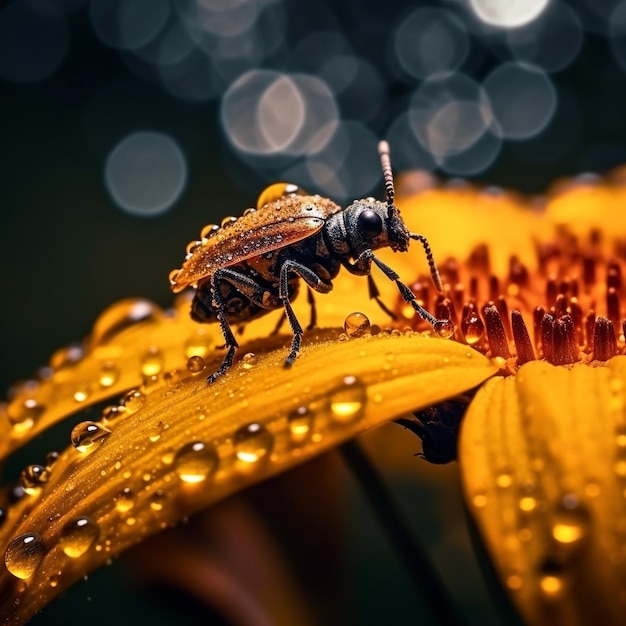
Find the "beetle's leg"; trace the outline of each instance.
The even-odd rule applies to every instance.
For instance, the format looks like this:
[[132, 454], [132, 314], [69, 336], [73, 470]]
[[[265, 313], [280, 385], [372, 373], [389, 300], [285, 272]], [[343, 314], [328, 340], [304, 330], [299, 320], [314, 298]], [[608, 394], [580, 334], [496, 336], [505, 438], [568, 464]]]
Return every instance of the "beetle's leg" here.
[[443, 293], [443, 286], [441, 278], [429, 244], [426, 238], [422, 235], [413, 233], [409, 233], [409, 237], [420, 242], [424, 249], [427, 261], [428, 262], [433, 282], [439, 293]]
[[310, 318], [309, 323], [306, 328], [307, 332], [311, 330], [317, 325], [317, 317], [316, 306], [313, 291], [308, 286], [307, 291], [307, 301], [309, 305], [310, 309]]
[[332, 288], [332, 284], [322, 281], [318, 275], [306, 266], [292, 260], [288, 259], [283, 264], [280, 269], [279, 286], [279, 297], [284, 307], [287, 319], [294, 334], [291, 345], [290, 352], [285, 361], [285, 367], [290, 367], [298, 356], [300, 349], [301, 339], [303, 334], [303, 330], [296, 316], [289, 299], [288, 282], [290, 272], [295, 274], [303, 279], [309, 287], [321, 293], [328, 293]]
[[383, 312], [387, 314], [392, 320], [396, 320], [397, 316], [388, 308], [380, 298], [380, 293], [371, 275], [372, 274], [367, 274], [369, 297], [370, 299], [374, 299]]
[[366, 260], [372, 262], [391, 280], [395, 282], [404, 301], [411, 305], [414, 310], [425, 320], [434, 326], [439, 321], [418, 303], [415, 296], [408, 286], [401, 282], [397, 273], [390, 267], [377, 258], [372, 251], [368, 249], [361, 253], [355, 261], [355, 265]]
[[217, 318], [224, 339], [227, 352], [219, 368], [207, 378], [209, 384], [213, 383], [216, 379], [225, 373], [232, 365], [238, 344], [226, 317], [225, 307], [226, 305], [219, 288], [219, 282], [224, 279], [223, 275], [223, 270], [217, 270], [214, 275], [211, 282], [213, 299]]

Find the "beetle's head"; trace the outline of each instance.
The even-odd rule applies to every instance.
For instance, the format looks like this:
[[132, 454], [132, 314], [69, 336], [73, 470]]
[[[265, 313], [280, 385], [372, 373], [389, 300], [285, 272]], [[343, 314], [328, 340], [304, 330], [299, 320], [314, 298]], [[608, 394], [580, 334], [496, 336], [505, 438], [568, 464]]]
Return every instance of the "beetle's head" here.
[[409, 232], [402, 219], [396, 206], [370, 198], [357, 200], [344, 210], [344, 221], [346, 229], [348, 243], [352, 251], [357, 255], [367, 249], [373, 250], [388, 247], [395, 251], [407, 251], [409, 243]]

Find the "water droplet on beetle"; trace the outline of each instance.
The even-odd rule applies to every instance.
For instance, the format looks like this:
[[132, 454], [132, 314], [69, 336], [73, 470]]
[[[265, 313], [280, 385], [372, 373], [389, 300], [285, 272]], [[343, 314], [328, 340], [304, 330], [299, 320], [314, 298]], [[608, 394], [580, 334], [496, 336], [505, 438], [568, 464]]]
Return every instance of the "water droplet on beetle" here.
[[350, 375], [343, 378], [340, 386], [333, 390], [329, 396], [331, 415], [336, 422], [349, 422], [362, 416], [365, 406], [367, 398], [366, 387], [362, 380], [355, 376]]
[[200, 441], [197, 441], [186, 444], [181, 448], [177, 452], [174, 459], [175, 468], [176, 472], [183, 482], [192, 484], [203, 482], [216, 471], [219, 461], [217, 453], [213, 447]]
[[253, 422], [238, 429], [235, 433], [233, 439], [233, 443], [237, 459], [246, 463], [255, 463], [270, 455], [273, 445], [274, 439], [272, 434], [261, 424]]
[[86, 452], [96, 444], [102, 443], [111, 433], [109, 429], [98, 423], [90, 421], [83, 421], [75, 426], [71, 432], [70, 439], [73, 446], [80, 452]]
[[349, 338], [358, 338], [370, 333], [371, 326], [369, 318], [361, 312], [353, 312], [345, 318], [343, 326], [345, 331]]
[[100, 529], [98, 525], [87, 517], [83, 516], [71, 521], [64, 526], [60, 534], [59, 540], [59, 544], [64, 553], [71, 558], [78, 558], [87, 552], [93, 546], [100, 536]]
[[10, 541], [6, 549], [4, 556], [5, 565], [10, 573], [17, 578], [25, 580], [33, 576], [39, 566], [45, 555], [46, 550], [41, 537], [38, 533], [25, 533], [16, 537]]

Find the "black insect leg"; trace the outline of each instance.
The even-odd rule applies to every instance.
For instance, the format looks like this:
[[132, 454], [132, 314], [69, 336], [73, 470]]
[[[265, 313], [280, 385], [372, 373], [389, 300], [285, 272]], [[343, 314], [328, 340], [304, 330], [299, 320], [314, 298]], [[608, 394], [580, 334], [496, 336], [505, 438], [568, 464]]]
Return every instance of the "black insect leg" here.
[[388, 308], [380, 298], [380, 293], [371, 275], [372, 274], [367, 274], [368, 286], [369, 294], [369, 298], [375, 300], [376, 302], [383, 312], [387, 314], [392, 320], [396, 320], [397, 316]]
[[390, 267], [377, 258], [371, 250], [366, 250], [355, 260], [355, 265], [359, 266], [365, 263], [372, 262], [391, 280], [395, 282], [404, 301], [411, 305], [414, 310], [425, 320], [434, 326], [439, 321], [434, 317], [428, 311], [418, 304], [415, 295], [404, 283], [400, 281], [398, 274]]
[[219, 282], [223, 279], [221, 270], [217, 270], [212, 280], [212, 292], [213, 302], [216, 312], [216, 316], [219, 323], [221, 331], [225, 341], [225, 345], [227, 352], [219, 368], [206, 379], [210, 385], [219, 377], [225, 373], [232, 365], [238, 344], [226, 317], [225, 308], [226, 305], [219, 288]]
[[281, 267], [280, 271], [279, 292], [279, 297], [284, 307], [287, 319], [294, 334], [289, 354], [285, 360], [284, 366], [289, 367], [292, 365], [299, 354], [303, 330], [296, 316], [290, 301], [289, 296], [288, 284], [289, 274], [291, 272], [302, 278], [310, 288], [322, 293], [327, 293], [332, 289], [332, 285], [321, 280], [317, 274], [307, 267], [301, 264], [291, 260], [286, 260]]

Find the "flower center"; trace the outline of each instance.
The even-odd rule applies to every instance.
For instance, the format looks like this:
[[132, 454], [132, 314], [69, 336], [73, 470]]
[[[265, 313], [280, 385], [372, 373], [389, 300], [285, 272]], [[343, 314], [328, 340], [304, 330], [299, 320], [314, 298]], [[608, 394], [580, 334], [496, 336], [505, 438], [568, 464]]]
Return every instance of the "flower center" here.
[[[456, 328], [452, 339], [469, 345], [491, 357], [500, 357], [506, 360], [505, 370], [511, 373], [528, 361], [542, 359], [556, 365], [603, 362], [624, 351], [626, 324], [621, 308], [623, 285], [624, 246], [618, 246], [611, 257], [607, 256], [597, 233], [593, 233], [584, 246], [572, 235], [563, 230], [554, 242], [537, 247], [536, 269], [530, 269], [515, 256], [510, 257], [507, 275], [498, 275], [492, 270], [487, 245], [477, 246], [463, 264], [450, 258], [439, 268], [447, 290], [443, 295], [435, 293], [429, 277], [421, 277], [411, 286], [420, 303], [439, 318], [451, 320]], [[426, 328], [410, 307], [399, 301], [394, 309], [401, 321], [415, 328]]]

